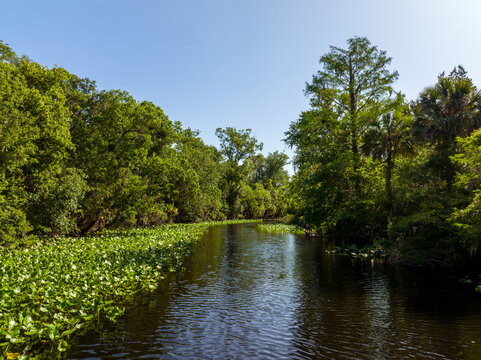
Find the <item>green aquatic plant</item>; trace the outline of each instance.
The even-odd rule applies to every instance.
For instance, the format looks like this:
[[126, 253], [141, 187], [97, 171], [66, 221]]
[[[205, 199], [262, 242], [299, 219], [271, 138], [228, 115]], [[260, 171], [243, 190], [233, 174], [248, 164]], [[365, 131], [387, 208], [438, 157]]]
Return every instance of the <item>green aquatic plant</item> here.
[[326, 253], [333, 255], [341, 255], [355, 257], [361, 257], [368, 258], [381, 257], [385, 255], [380, 247], [375, 245], [368, 245], [360, 248], [354, 244], [347, 244], [349, 245], [337, 246], [331, 249], [327, 250], [326, 249]]
[[193, 243], [201, 238], [207, 228], [218, 223], [200, 223], [196, 224], [175, 224], [129, 230], [104, 231], [95, 236], [77, 238], [67, 237], [48, 238], [30, 248], [0, 251], [0, 359], [5, 359], [14, 354], [22, 354], [17, 358], [30, 358], [43, 351], [63, 351], [68, 348], [74, 335], [102, 317], [113, 321], [125, 311], [122, 305], [130, 296], [140, 291], [153, 291], [166, 274], [177, 269], [191, 252]]
[[261, 231], [269, 233], [291, 233], [301, 235], [305, 234], [305, 230], [299, 226], [280, 223], [271, 223], [269, 224], [258, 224], [258, 227]]

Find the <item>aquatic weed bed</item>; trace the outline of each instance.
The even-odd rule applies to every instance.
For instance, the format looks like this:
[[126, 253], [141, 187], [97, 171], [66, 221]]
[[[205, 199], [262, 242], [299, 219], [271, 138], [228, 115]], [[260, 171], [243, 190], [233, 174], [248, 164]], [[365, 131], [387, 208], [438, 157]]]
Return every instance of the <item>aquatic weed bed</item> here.
[[122, 301], [139, 291], [151, 291], [156, 288], [159, 280], [168, 272], [177, 269], [190, 253], [194, 242], [200, 239], [208, 227], [217, 223], [202, 223], [198, 224], [177, 224], [121, 231], [105, 231], [98, 235], [80, 238], [60, 237], [47, 239], [31, 248], [0, 251], [0, 359], [20, 359], [33, 358], [42, 352], [38, 357], [45, 358], [45, 351], [60, 352], [68, 348], [71, 339], [79, 330], [89, 326], [97, 319], [104, 316], [112, 321], [123, 313]]
[[333, 255], [339, 255], [355, 257], [372, 258], [376, 257], [377, 258], [385, 257], [385, 254], [383, 250], [380, 246], [372, 245], [367, 245], [359, 249], [355, 244], [348, 244], [350, 245], [336, 246], [330, 250], [326, 250], [326, 253]]
[[290, 233], [302, 235], [305, 233], [304, 229], [300, 227], [295, 225], [291, 225], [280, 223], [274, 223], [270, 224], [259, 224], [257, 225], [260, 230], [264, 232], [271, 233]]

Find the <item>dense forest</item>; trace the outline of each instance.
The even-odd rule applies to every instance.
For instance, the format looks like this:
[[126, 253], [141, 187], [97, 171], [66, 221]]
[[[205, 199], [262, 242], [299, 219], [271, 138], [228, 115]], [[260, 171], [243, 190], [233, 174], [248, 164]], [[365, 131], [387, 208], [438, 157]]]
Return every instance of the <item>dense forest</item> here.
[[0, 244], [11, 247], [32, 244], [41, 236], [65, 234], [88, 234], [105, 228], [143, 226], [174, 222], [189, 222], [243, 218], [282, 217], [286, 214], [288, 174], [283, 168], [289, 158], [284, 153], [276, 152], [264, 156], [258, 152], [263, 146], [252, 134], [250, 129], [240, 130], [230, 127], [217, 129], [216, 134], [220, 141], [220, 149], [204, 144], [197, 131], [183, 128], [179, 122], [171, 122], [159, 106], [147, 101], [137, 101], [124, 90], [99, 91], [94, 81], [77, 76], [60, 67], [46, 68], [25, 56], [19, 57], [4, 42], [0, 43]]
[[477, 258], [481, 229], [480, 175], [481, 157], [481, 94], [461, 65], [447, 73], [442, 72], [435, 83], [425, 88], [416, 100], [408, 102], [403, 94], [393, 87], [399, 73], [388, 69], [392, 59], [365, 38], [354, 37], [347, 41], [347, 48], [332, 47], [320, 60], [321, 68], [305, 86], [305, 93], [310, 100], [310, 109], [303, 112], [286, 133], [286, 142], [296, 149], [294, 163], [298, 170], [291, 181], [291, 192], [297, 211], [296, 218], [324, 234], [331, 234], [340, 244], [375, 245], [387, 252], [391, 260], [436, 266], [465, 264]]
[[4, 43], [0, 41], [0, 244], [12, 247], [31, 244], [39, 237], [62, 234], [81, 235], [107, 228], [145, 226], [164, 223], [252, 218], [285, 218], [323, 235], [332, 236], [338, 244], [380, 248], [391, 260], [433, 265], [458, 265], [477, 258], [481, 227], [481, 95], [462, 66], [443, 72], [411, 102], [393, 86], [399, 75], [389, 67], [392, 59], [365, 38], [355, 37], [347, 40], [347, 48], [332, 47], [320, 60], [321, 68], [306, 85], [305, 92], [311, 106], [290, 124], [284, 142], [295, 150], [295, 173], [290, 179], [284, 168], [289, 158], [280, 152], [261, 155], [262, 146], [249, 129], [241, 130], [231, 127], [217, 129], [219, 148], [204, 144], [197, 131], [183, 128], [179, 122], [172, 122], [157, 105], [147, 101], [137, 101], [125, 91], [97, 89], [94, 81], [77, 76], [60, 67], [46, 68], [25, 56], [19, 57]]

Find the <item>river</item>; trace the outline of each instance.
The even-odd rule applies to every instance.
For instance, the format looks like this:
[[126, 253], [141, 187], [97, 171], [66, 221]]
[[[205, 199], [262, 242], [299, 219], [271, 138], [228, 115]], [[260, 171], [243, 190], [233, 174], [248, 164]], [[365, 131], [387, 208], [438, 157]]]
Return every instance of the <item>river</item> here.
[[68, 359], [381, 359], [481, 359], [481, 297], [468, 286], [448, 277], [424, 271], [384, 266], [381, 261], [362, 260], [326, 254], [326, 241], [289, 234], [268, 234], [258, 231], [254, 223], [212, 227], [197, 246], [182, 270], [161, 281], [158, 289], [154, 294], [137, 299], [128, 304], [125, 314], [116, 324], [102, 323], [95, 329], [80, 337], [78, 342], [67, 354]]

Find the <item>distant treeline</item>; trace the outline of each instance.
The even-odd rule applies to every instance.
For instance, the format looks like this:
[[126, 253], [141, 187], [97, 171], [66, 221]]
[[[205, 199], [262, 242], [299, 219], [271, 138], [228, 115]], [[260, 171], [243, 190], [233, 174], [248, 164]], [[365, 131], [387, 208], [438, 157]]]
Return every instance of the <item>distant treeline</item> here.
[[333, 235], [338, 243], [364, 245], [377, 244], [390, 254], [390, 259], [435, 265], [454, 265], [465, 263], [478, 253], [481, 237], [481, 96], [462, 66], [457, 66], [449, 73], [440, 73], [436, 83], [423, 90], [415, 101], [406, 102], [404, 95], [394, 90], [393, 85], [399, 74], [389, 69], [391, 59], [365, 38], [355, 37], [347, 41], [347, 48], [332, 47], [320, 60], [321, 68], [306, 85], [305, 93], [310, 99], [310, 109], [303, 112], [286, 133], [286, 142], [296, 150], [294, 165], [298, 168], [291, 185], [298, 221], [306, 223], [321, 233]]
[[108, 227], [128, 227], [173, 222], [189, 222], [241, 218], [280, 217], [286, 215], [288, 175], [284, 169], [288, 157], [283, 153], [275, 152], [265, 157], [257, 152], [263, 147], [252, 135], [250, 130], [218, 129], [216, 133], [220, 140], [220, 149], [204, 144], [196, 131], [182, 128], [181, 123], [170, 121], [161, 108], [148, 101], [138, 102], [126, 92], [118, 90], [99, 91], [93, 81], [73, 75], [61, 67], [47, 68], [24, 56], [19, 58], [7, 45], [0, 41], [0, 246], [16, 246], [35, 242], [38, 236], [65, 234], [84, 234]]

